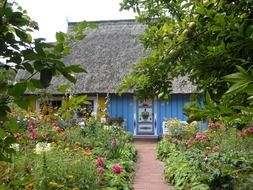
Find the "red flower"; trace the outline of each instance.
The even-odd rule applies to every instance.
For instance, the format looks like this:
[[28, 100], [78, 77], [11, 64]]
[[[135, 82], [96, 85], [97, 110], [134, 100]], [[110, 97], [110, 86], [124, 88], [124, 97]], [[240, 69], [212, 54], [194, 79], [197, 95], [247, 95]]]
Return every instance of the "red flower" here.
[[204, 154], [205, 157], [208, 157], [209, 153], [208, 151], [205, 151]]
[[104, 174], [105, 173], [105, 169], [102, 167], [98, 167], [96, 170], [97, 173], [100, 174]]
[[245, 134], [245, 133], [241, 131], [239, 135], [240, 138], [244, 138]]
[[112, 170], [113, 169], [115, 174], [119, 174], [124, 170], [117, 164], [113, 164], [112, 166]]
[[63, 139], [63, 140], [65, 143], [68, 139], [66, 135]]
[[96, 160], [97, 165], [101, 166], [102, 168], [104, 166], [105, 162], [105, 161], [102, 157], [98, 157]]
[[94, 148], [90, 146], [89, 145], [86, 149], [87, 152], [91, 152], [93, 149]]
[[217, 152], [221, 149], [220, 148], [219, 146], [215, 146], [211, 149], [215, 152]]
[[178, 143], [177, 139], [173, 139], [172, 142], [174, 144], [178, 144]]
[[220, 129], [221, 127], [221, 122], [219, 121], [215, 121], [215, 123], [214, 124], [216, 129]]

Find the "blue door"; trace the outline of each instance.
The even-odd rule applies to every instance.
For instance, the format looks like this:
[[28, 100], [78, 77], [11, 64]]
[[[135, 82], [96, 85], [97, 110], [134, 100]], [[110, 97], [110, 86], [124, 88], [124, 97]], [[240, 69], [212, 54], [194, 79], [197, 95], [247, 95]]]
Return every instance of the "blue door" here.
[[154, 135], [154, 108], [153, 101], [149, 99], [145, 99], [147, 100], [141, 100], [137, 101], [137, 110], [136, 115], [137, 113], [137, 135]]

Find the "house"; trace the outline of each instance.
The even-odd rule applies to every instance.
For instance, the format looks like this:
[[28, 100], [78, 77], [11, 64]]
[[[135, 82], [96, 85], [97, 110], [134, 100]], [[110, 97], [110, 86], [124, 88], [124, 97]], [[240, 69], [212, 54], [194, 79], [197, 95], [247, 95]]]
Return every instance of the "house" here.
[[[140, 101], [135, 97], [133, 92], [125, 92], [120, 96], [116, 94], [116, 89], [123, 79], [126, 73], [130, 72], [132, 65], [136, 63], [143, 57], [147, 56], [136, 35], [144, 33], [145, 25], [136, 23], [134, 20], [113, 20], [109, 21], [96, 21], [98, 29], [87, 29], [87, 35], [85, 39], [71, 44], [72, 53], [64, 59], [66, 64], [79, 64], [86, 69], [88, 73], [80, 74], [76, 74], [77, 82], [72, 88], [71, 93], [81, 95], [83, 94], [88, 95], [89, 100], [94, 111], [105, 109], [105, 97], [109, 93], [108, 113], [113, 117], [120, 117], [124, 119], [125, 123], [125, 129], [137, 135], [153, 135], [158, 136], [162, 135], [162, 123], [165, 118], [178, 118], [184, 121], [186, 119], [182, 112], [185, 103], [188, 101], [191, 94], [195, 89], [192, 84], [183, 82], [184, 78], [177, 79], [173, 81], [173, 89], [172, 96], [170, 101], [164, 101], [157, 99]], [[55, 90], [59, 84], [63, 84], [67, 81], [63, 78], [54, 78], [51, 85], [48, 90], [50, 93], [54, 94], [55, 98], [52, 102], [60, 106], [62, 95]], [[75, 23], [69, 23], [70, 30]], [[37, 110], [39, 106], [39, 102], [37, 102]]]

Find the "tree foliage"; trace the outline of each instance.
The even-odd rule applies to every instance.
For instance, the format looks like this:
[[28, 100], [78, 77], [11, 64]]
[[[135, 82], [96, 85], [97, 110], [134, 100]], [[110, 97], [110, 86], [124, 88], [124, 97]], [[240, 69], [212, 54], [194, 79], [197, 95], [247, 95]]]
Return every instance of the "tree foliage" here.
[[[38, 24], [34, 21], [31, 20], [26, 11], [21, 8], [18, 4], [4, 0], [0, 0], [0, 74], [1, 72], [0, 80], [0, 133], [0, 160], [7, 160], [6, 155], [10, 152], [5, 146], [5, 142], [7, 138], [5, 132], [13, 133], [11, 129], [18, 124], [14, 121], [10, 122], [8, 114], [11, 110], [9, 106], [10, 101], [22, 108], [27, 108], [29, 101], [36, 97], [30, 96], [24, 96], [26, 90], [34, 91], [36, 89], [42, 89], [48, 87], [53, 77], [62, 75], [74, 84], [77, 80], [73, 77], [73, 73], [85, 72], [85, 69], [79, 66], [74, 64], [67, 66], [63, 64], [63, 58], [70, 53], [70, 43], [85, 38], [84, 29], [88, 27], [94, 28], [94, 25], [83, 22], [73, 27], [73, 30], [71, 34], [66, 34], [62, 32], [56, 32], [56, 43], [46, 43], [44, 38], [33, 39], [31, 34], [34, 30], [38, 30]], [[28, 77], [19, 81], [15, 81], [16, 74], [21, 71], [29, 73]], [[37, 74], [39, 78], [34, 77]], [[5, 131], [1, 128], [4, 127]]]
[[142, 0], [124, 0], [121, 4], [122, 9], [132, 9], [139, 14], [138, 21], [147, 24], [146, 32], [140, 38], [145, 48], [153, 50], [151, 55], [134, 66], [131, 74], [128, 76], [118, 90], [134, 88], [138, 96], [148, 96], [152, 97], [157, 96], [164, 97], [172, 91], [171, 82], [173, 78], [183, 76], [188, 76], [189, 80], [197, 86], [197, 90], [209, 93], [214, 101], [219, 102], [229, 87], [228, 81], [224, 80], [224, 76], [231, 74], [237, 71], [236, 65], [246, 70], [250, 69], [252, 64], [253, 36], [253, 23], [252, 16], [253, 2], [250, 0], [202, 0], [154, 0], [150, 1]]

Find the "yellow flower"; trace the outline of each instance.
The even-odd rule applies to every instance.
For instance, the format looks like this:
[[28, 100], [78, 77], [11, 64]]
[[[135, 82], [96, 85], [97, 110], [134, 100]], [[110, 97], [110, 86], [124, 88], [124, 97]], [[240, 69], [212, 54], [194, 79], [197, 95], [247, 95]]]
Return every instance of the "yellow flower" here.
[[55, 185], [60, 188], [65, 187], [65, 186], [66, 185], [62, 184], [58, 183], [60, 184]]
[[80, 190], [76, 187], [73, 187], [72, 190]]
[[26, 185], [25, 189], [33, 189], [33, 183], [28, 183], [30, 184]]
[[72, 175], [68, 175], [68, 179], [73, 179], [75, 177]]
[[80, 163], [80, 160], [76, 160], [75, 163]]
[[51, 180], [48, 184], [51, 186], [57, 186], [58, 184], [56, 182], [52, 181]]
[[83, 156], [88, 156], [92, 153], [86, 151], [83, 151]]
[[57, 147], [57, 143], [56, 142], [52, 142], [51, 144], [53, 147]]
[[69, 148], [65, 148], [64, 151], [64, 152], [68, 152], [69, 150]]

